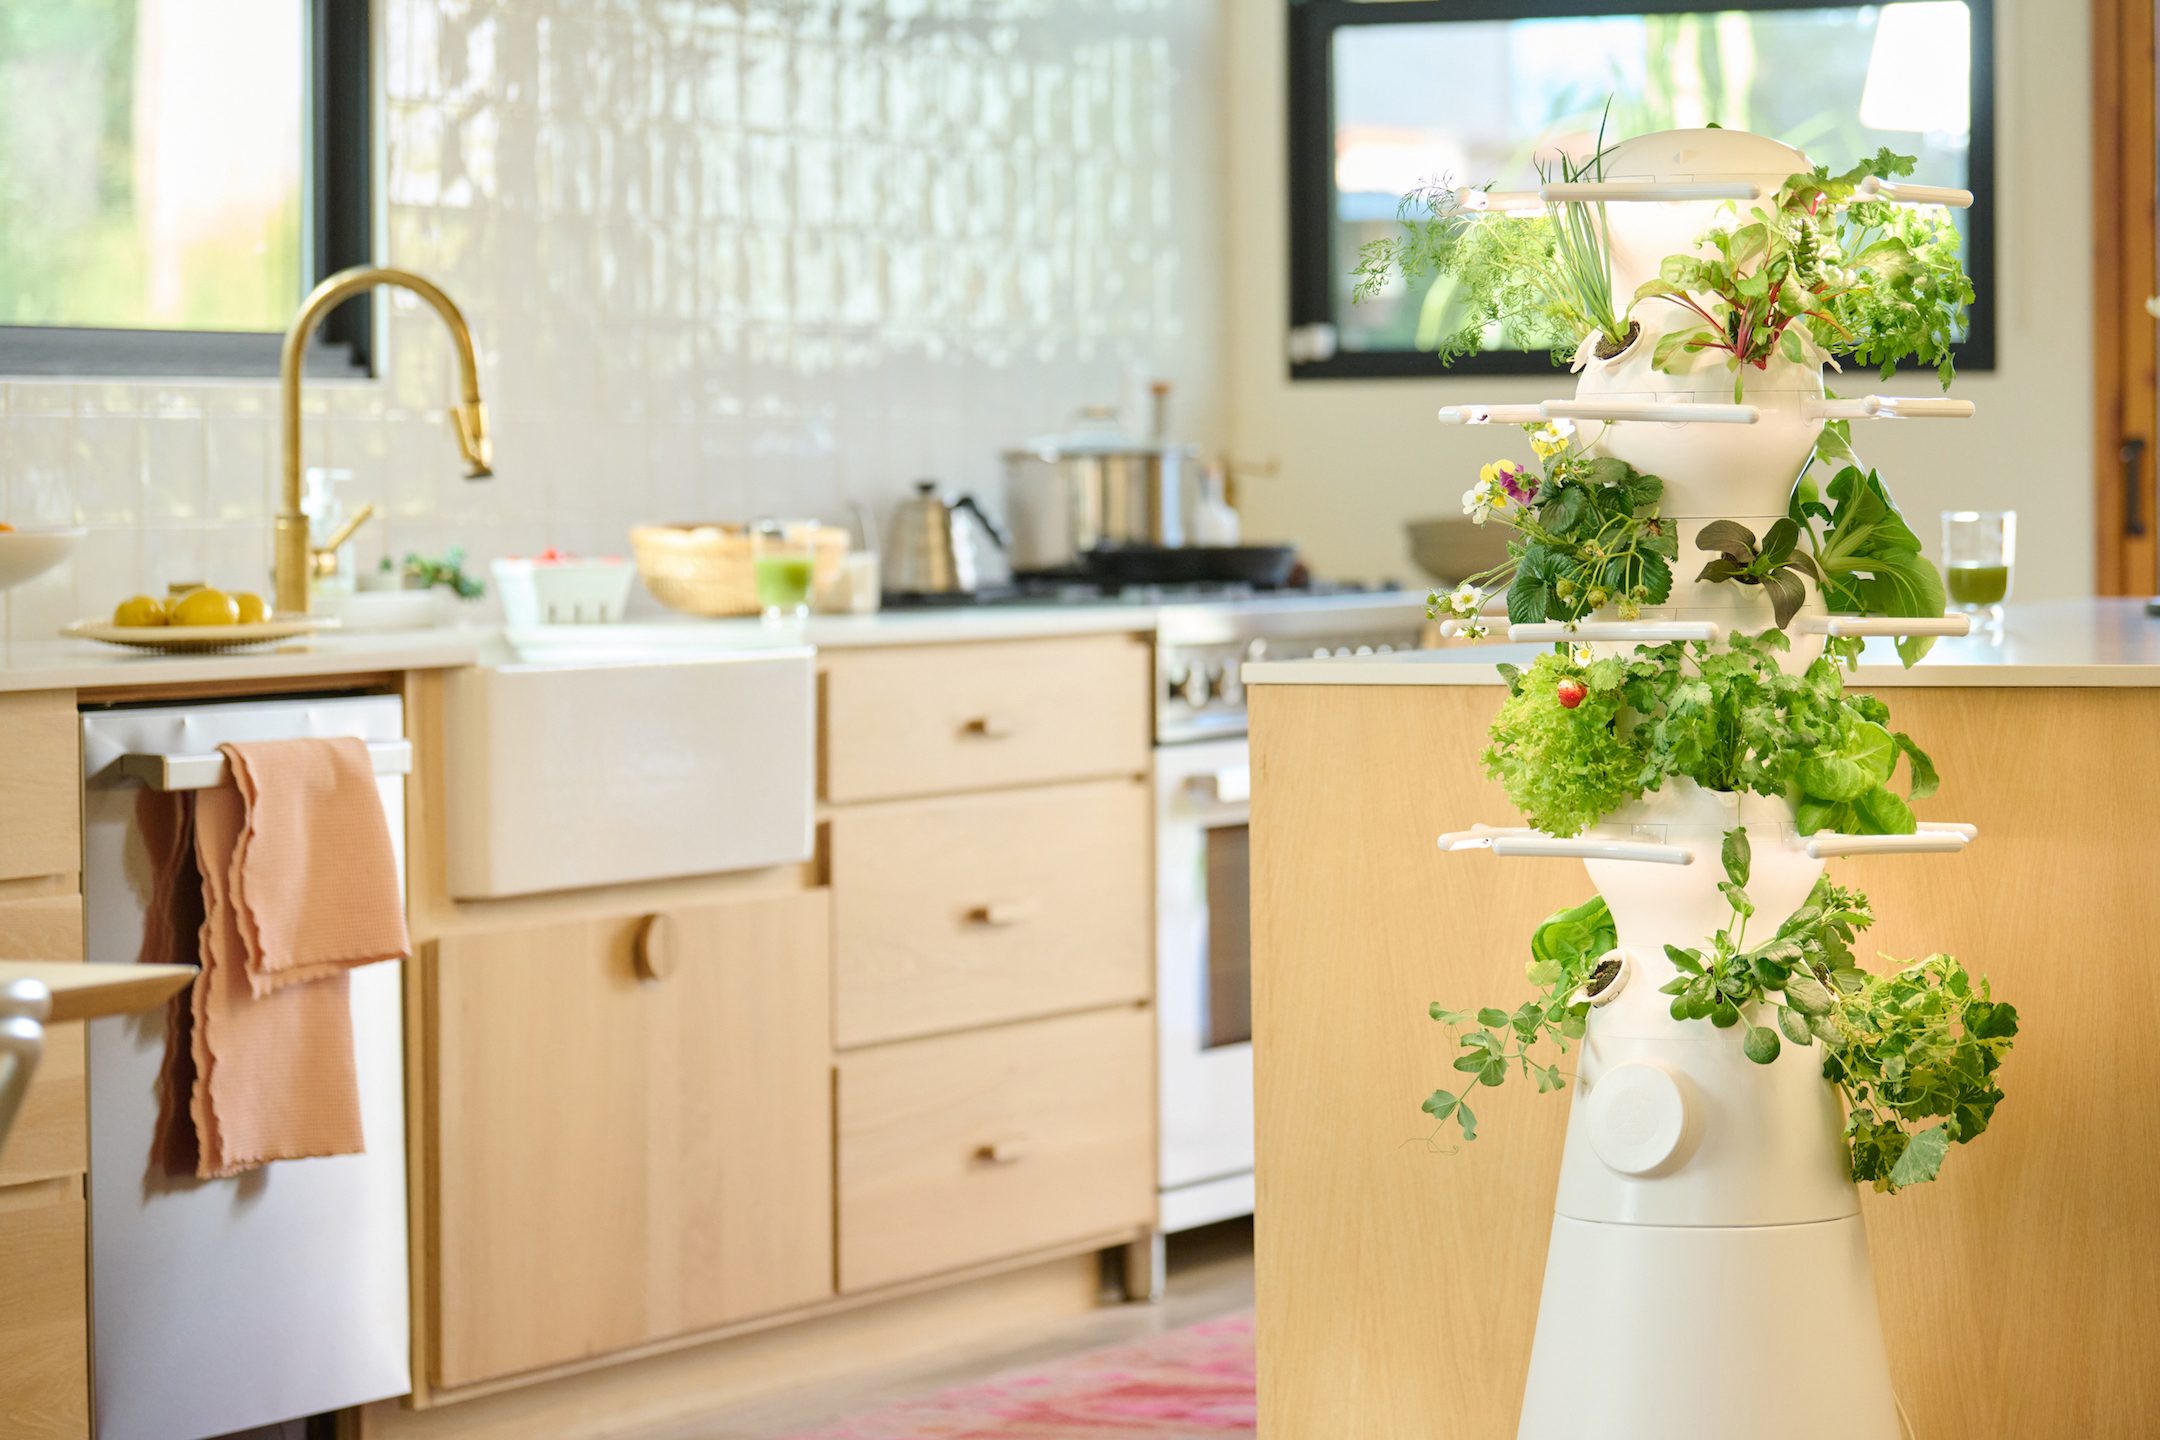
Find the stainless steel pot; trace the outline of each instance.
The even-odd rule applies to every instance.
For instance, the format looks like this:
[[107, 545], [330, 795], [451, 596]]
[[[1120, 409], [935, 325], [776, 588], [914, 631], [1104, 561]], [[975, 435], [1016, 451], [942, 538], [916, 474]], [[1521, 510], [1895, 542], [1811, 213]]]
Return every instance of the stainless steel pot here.
[[1006, 452], [1006, 515], [1011, 534], [1006, 551], [1015, 574], [1078, 574], [1090, 550], [1138, 547], [1177, 547], [1185, 545], [1185, 482], [1199, 454], [1197, 446], [1132, 440], [1100, 426]]

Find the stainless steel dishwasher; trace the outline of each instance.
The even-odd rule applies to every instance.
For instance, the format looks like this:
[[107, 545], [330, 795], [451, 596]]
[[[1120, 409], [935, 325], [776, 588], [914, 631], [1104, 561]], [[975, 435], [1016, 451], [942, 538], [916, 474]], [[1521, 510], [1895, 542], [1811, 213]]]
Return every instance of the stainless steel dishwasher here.
[[[365, 1154], [277, 1162], [226, 1180], [171, 1179], [150, 1162], [165, 1025], [162, 1011], [89, 1023], [90, 1218], [95, 1425], [98, 1440], [197, 1440], [405, 1393], [410, 1390], [401, 965], [390, 962], [353, 971], [350, 988]], [[403, 771], [410, 768], [400, 698], [366, 696], [111, 709], [84, 713], [86, 952], [90, 960], [132, 963], [140, 950], [150, 863], [135, 823], [136, 792], [144, 782], [185, 789], [218, 777], [221, 742], [350, 735], [371, 742], [383, 804], [403, 869]]]

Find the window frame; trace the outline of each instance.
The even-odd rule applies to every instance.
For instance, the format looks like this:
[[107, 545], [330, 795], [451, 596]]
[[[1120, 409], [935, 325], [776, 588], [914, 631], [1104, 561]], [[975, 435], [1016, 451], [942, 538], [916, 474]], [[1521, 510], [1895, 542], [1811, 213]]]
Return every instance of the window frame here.
[[[1836, 0], [1639, 0], [1632, 4], [1602, 0], [1289, 0], [1287, 49], [1289, 329], [1335, 324], [1332, 245], [1333, 105], [1331, 42], [1336, 30], [1362, 24], [1567, 18], [1636, 13], [1703, 14], [1836, 8]], [[1968, 308], [1968, 335], [1951, 348], [1958, 371], [1991, 372], [1996, 368], [1996, 178], [1994, 0], [1966, 0], [1971, 14], [1971, 85], [1967, 184], [1975, 198], [1969, 214], [1970, 242], [1960, 257], [1977, 296]], [[1480, 352], [1443, 367], [1432, 353], [1417, 351], [1339, 351], [1326, 360], [1285, 360], [1291, 380], [1316, 380], [1565, 374], [1543, 351]], [[1899, 370], [1932, 369], [1908, 358]]]
[[[341, 268], [370, 263], [375, 252], [371, 0], [306, 0], [304, 23], [307, 78], [303, 141], [310, 162], [308, 202], [302, 225], [301, 249], [309, 287]], [[275, 377], [279, 373], [283, 332], [162, 330], [50, 325], [0, 325], [0, 379], [57, 377], [210, 379]], [[373, 309], [370, 296], [362, 293], [332, 311], [311, 343], [305, 368], [310, 375], [366, 379], [374, 374]]]

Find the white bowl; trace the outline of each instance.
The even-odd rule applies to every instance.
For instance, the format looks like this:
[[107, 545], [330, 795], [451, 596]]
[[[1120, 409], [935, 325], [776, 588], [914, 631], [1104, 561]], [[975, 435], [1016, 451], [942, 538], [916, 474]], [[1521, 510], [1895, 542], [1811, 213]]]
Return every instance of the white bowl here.
[[86, 534], [85, 528], [74, 527], [0, 532], [0, 590], [11, 588], [49, 571], [71, 555]]
[[392, 590], [319, 593], [311, 597], [311, 608], [317, 613], [338, 619], [345, 632], [374, 632], [429, 628], [442, 622], [443, 605], [435, 587], [423, 590]]

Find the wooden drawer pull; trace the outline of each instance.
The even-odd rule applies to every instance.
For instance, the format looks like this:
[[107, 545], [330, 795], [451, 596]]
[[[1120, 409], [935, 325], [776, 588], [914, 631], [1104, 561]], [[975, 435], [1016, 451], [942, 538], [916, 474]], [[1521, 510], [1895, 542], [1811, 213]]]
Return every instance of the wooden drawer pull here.
[[1038, 908], [1033, 900], [991, 902], [975, 907], [968, 912], [967, 919], [974, 924], [991, 927], [1007, 927], [1019, 924], [1034, 917]]
[[1031, 1152], [1032, 1146], [1026, 1137], [1015, 1137], [1003, 1138], [977, 1147], [973, 1157], [977, 1162], [990, 1165], [1010, 1165], [1024, 1159]]
[[640, 923], [634, 946], [634, 966], [641, 980], [664, 981], [673, 975], [678, 967], [680, 958], [675, 921], [665, 913], [655, 913], [645, 917]]
[[1009, 737], [1014, 733], [1015, 725], [1009, 716], [993, 712], [968, 719], [960, 728], [963, 737], [995, 739]]

